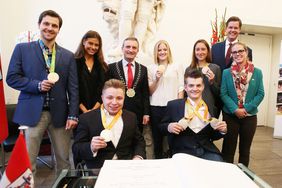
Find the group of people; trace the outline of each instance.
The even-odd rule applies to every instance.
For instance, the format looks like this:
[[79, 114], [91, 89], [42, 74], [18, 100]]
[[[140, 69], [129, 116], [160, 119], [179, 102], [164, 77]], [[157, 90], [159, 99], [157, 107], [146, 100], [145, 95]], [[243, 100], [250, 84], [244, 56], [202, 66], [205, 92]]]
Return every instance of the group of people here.
[[[264, 97], [264, 91], [261, 70], [255, 68], [251, 61], [251, 51], [245, 44], [238, 42], [238, 37], [242, 23], [238, 17], [232, 17], [227, 20], [226, 27], [227, 40], [223, 42], [216, 44], [210, 49], [209, 44], [204, 40], [199, 40], [194, 44], [191, 64], [186, 68], [185, 73], [182, 67], [173, 62], [170, 46], [166, 41], [162, 40], [156, 43], [154, 50], [154, 63], [146, 67], [134, 60], [139, 50], [138, 38], [128, 36], [123, 42], [121, 49], [124, 57], [118, 62], [107, 65], [104, 60], [102, 49], [102, 40], [98, 32], [89, 31], [83, 36], [75, 54], [58, 45], [55, 41], [63, 22], [60, 15], [50, 9], [41, 13], [38, 22], [40, 33], [40, 39], [34, 42], [17, 44], [11, 58], [6, 80], [9, 86], [20, 91], [17, 107], [14, 116], [14, 121], [19, 124], [28, 126], [25, 136], [33, 173], [36, 169], [36, 160], [43, 134], [47, 131], [51, 140], [58, 170], [70, 168], [69, 151], [71, 144], [71, 130], [73, 130], [74, 142], [72, 149], [75, 163], [84, 160], [88, 168], [101, 168], [105, 159], [131, 159], [138, 160], [146, 158], [146, 143], [142, 134], [144, 128], [151, 126], [154, 146], [154, 155], [156, 159], [165, 157], [164, 143], [168, 144], [170, 154], [182, 152], [206, 159], [233, 163], [237, 142], [238, 134], [240, 139], [239, 150], [239, 162], [248, 166], [251, 144], [256, 128], [257, 119], [256, 115], [258, 106]], [[222, 152], [212, 142], [224, 137]], [[221, 110], [223, 115], [223, 121], [218, 120]]]

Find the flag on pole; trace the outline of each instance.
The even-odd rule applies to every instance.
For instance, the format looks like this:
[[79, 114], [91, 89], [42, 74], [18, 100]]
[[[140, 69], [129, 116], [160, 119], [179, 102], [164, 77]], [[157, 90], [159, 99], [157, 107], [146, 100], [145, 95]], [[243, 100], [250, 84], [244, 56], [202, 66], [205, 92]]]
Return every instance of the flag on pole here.
[[3, 78], [1, 64], [1, 55], [0, 57], [0, 143], [1, 143], [7, 138], [8, 134], [8, 126], [6, 110], [4, 94], [3, 82]]
[[14, 188], [18, 187], [29, 188], [33, 188], [34, 186], [34, 181], [32, 173], [31, 166], [28, 154], [26, 147], [26, 144], [23, 133], [21, 132], [15, 144], [14, 148], [12, 152], [6, 169], [1, 179], [0, 183], [0, 187], [3, 188]]

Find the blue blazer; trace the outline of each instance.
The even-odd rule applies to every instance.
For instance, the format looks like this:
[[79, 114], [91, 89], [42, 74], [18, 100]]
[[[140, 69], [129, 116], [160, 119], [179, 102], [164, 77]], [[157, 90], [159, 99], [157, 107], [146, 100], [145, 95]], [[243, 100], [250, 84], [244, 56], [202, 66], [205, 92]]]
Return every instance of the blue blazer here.
[[[13, 119], [16, 123], [33, 127], [38, 123], [40, 119], [44, 101], [46, 94], [45, 92], [40, 92], [38, 86], [39, 82], [47, 78], [46, 64], [38, 41], [28, 43], [21, 43], [16, 46], [12, 55], [9, 66], [6, 81], [9, 86], [21, 92], [18, 98], [18, 102]], [[77, 69], [73, 53], [63, 48], [56, 44], [56, 59], [55, 70], [59, 75], [59, 79], [50, 91], [50, 111], [52, 118], [52, 122], [55, 127], [64, 127], [68, 116], [78, 116], [78, 107], [79, 103], [78, 92], [78, 88]]]
[[[257, 107], [260, 104], [264, 97], [264, 93], [263, 78], [261, 70], [257, 68], [255, 68], [248, 87], [247, 93], [245, 99], [244, 107], [247, 112], [252, 115], [255, 115], [258, 111]], [[223, 71], [222, 81], [221, 86], [221, 98], [223, 102], [223, 111], [226, 113], [230, 114], [234, 114], [236, 110], [237, 108], [238, 110], [238, 97], [235, 88], [233, 78], [231, 73], [230, 68]]]
[[[178, 135], [174, 134], [168, 132], [168, 125], [173, 122], [177, 122], [184, 117], [185, 109], [185, 103], [186, 99], [177, 99], [168, 102], [167, 107], [167, 111], [159, 127], [162, 133], [168, 134], [168, 140], [171, 151], [172, 149], [172, 154], [179, 153], [185, 153], [197, 156], [197, 148], [202, 148], [210, 152], [221, 154], [217, 147], [212, 142], [221, 138], [225, 136], [218, 131], [213, 129], [209, 124], [199, 132], [197, 133], [194, 132], [188, 127]], [[213, 117], [212, 111], [209, 111], [210, 115]]]
[[[225, 41], [218, 43], [217, 43], [213, 45], [211, 50], [212, 54], [212, 63], [217, 64], [219, 66], [220, 66], [222, 72], [225, 69], [230, 67], [232, 63], [232, 58], [230, 58], [230, 62], [226, 65], [225, 60], [225, 53], [226, 39]], [[251, 62], [252, 60], [252, 51], [249, 47], [248, 49], [248, 57]]]

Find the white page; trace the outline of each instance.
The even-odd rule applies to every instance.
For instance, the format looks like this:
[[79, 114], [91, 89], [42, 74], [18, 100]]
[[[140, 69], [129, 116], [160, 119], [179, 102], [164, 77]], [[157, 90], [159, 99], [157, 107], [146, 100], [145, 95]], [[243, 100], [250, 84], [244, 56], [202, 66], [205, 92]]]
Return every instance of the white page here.
[[180, 178], [176, 176], [175, 170], [171, 159], [164, 159], [160, 160], [106, 160], [99, 174], [98, 179], [96, 183], [95, 188], [182, 188]]
[[186, 154], [175, 154], [172, 159], [174, 162], [183, 183], [185, 183], [184, 187], [210, 188], [226, 188], [224, 187], [233, 188], [259, 188], [244, 172], [239, 169], [236, 165], [228, 163], [206, 160]]

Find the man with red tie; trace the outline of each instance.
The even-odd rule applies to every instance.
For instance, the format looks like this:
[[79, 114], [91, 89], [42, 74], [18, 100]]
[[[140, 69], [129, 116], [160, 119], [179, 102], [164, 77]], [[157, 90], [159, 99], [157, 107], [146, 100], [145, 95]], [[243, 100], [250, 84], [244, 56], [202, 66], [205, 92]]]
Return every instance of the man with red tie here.
[[[226, 25], [226, 35], [227, 37], [225, 41], [217, 43], [212, 46], [212, 63], [219, 65], [222, 71], [225, 69], [230, 67], [232, 62], [231, 51], [231, 45], [237, 42], [238, 42], [238, 37], [241, 31], [242, 22], [240, 18], [235, 16], [232, 16], [227, 20]], [[248, 50], [248, 56], [250, 61], [252, 61], [252, 51], [249, 47]]]
[[128, 110], [135, 113], [137, 117], [138, 122], [138, 126], [142, 133], [143, 125], [148, 125], [149, 119], [149, 92], [147, 72], [147, 68], [140, 64], [135, 61], [136, 56], [139, 50], [139, 43], [136, 37], [129, 37], [124, 40], [122, 47], [123, 59], [118, 62], [109, 65], [109, 72], [110, 78], [114, 78], [122, 81], [126, 88], [126, 92], [124, 104], [124, 109]]

